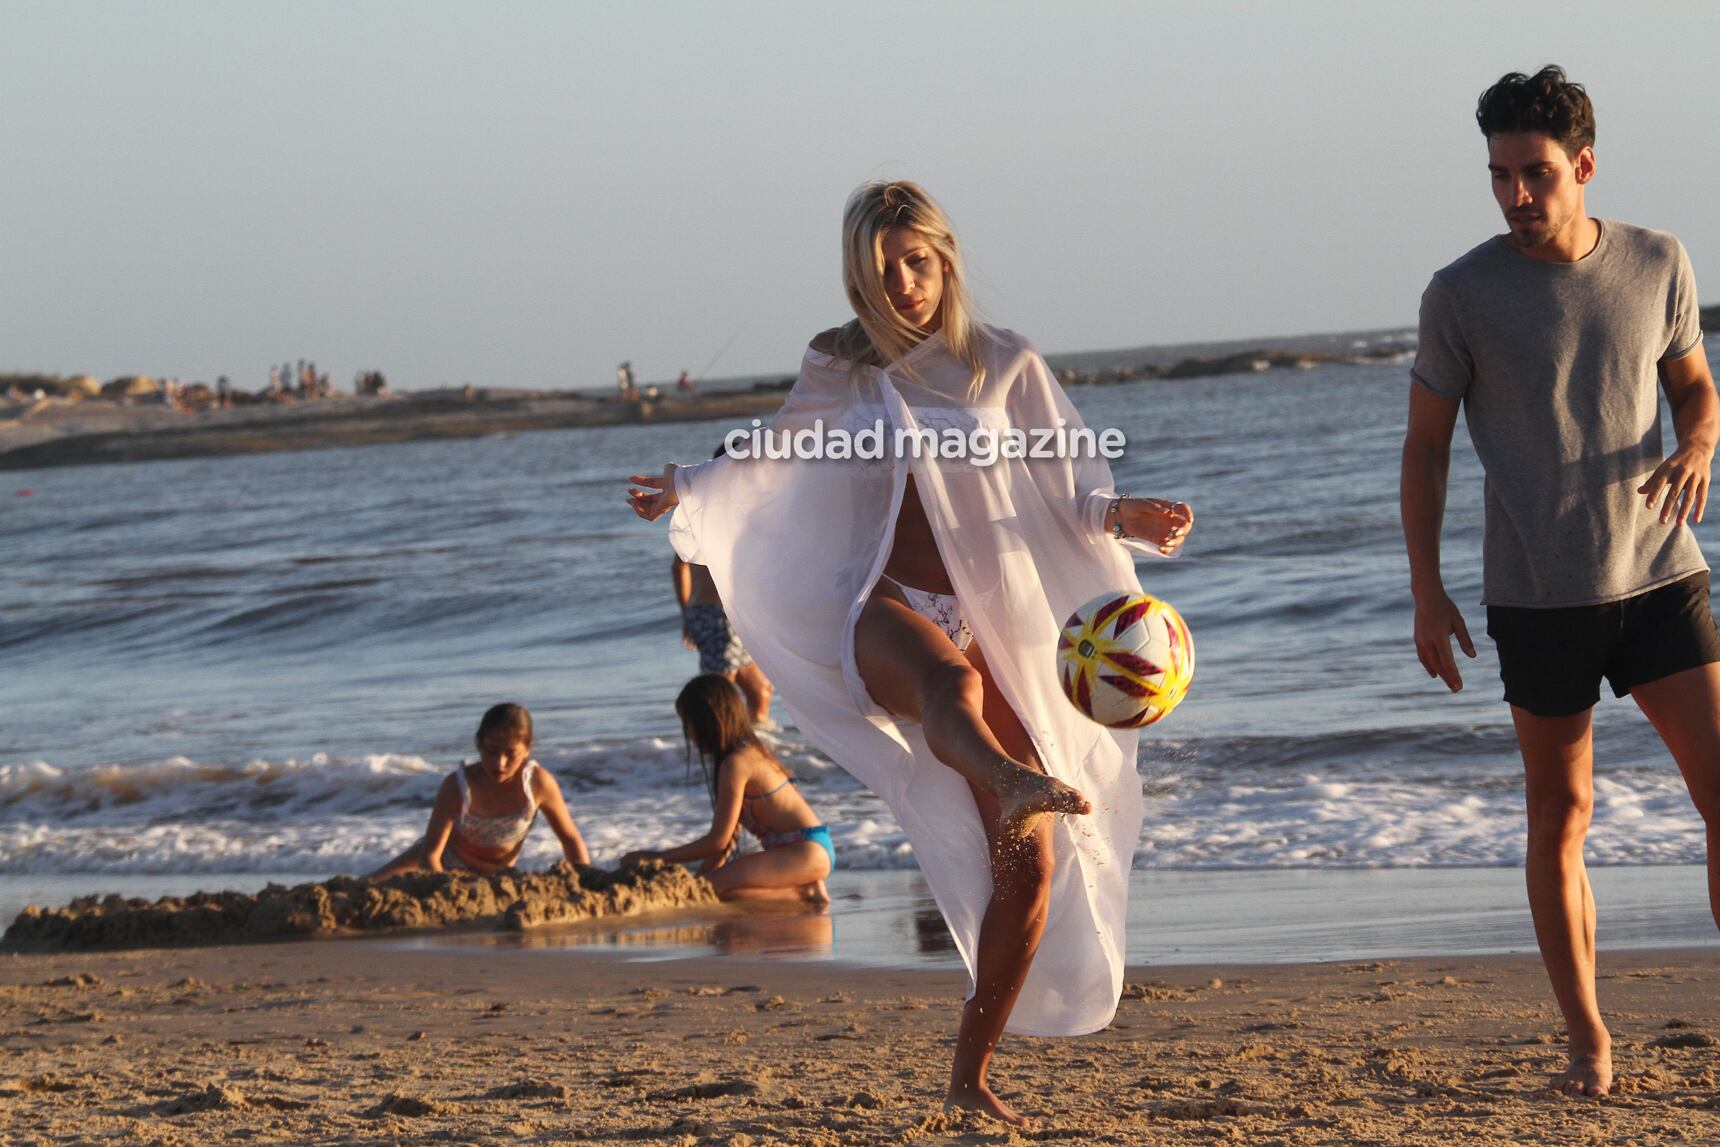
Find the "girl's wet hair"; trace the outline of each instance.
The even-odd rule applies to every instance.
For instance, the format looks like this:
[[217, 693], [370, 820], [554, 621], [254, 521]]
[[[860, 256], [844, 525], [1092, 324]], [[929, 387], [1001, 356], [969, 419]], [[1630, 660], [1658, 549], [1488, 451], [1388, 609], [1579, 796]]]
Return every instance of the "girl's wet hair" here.
[[696, 750], [714, 801], [717, 775], [724, 760], [742, 747], [752, 747], [771, 755], [756, 735], [751, 712], [744, 695], [736, 684], [720, 674], [706, 673], [693, 677], [682, 689], [675, 702], [676, 712], [681, 721], [689, 759]]
[[520, 705], [512, 703], [500, 703], [487, 710], [481, 720], [473, 741], [481, 750], [482, 744], [488, 736], [499, 731], [511, 733], [528, 747], [534, 743], [533, 724], [529, 712]]

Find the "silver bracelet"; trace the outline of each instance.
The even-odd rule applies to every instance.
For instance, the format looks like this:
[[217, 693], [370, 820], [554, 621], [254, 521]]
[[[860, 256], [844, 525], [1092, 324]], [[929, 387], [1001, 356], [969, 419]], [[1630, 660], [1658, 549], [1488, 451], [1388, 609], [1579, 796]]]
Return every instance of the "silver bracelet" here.
[[1129, 536], [1124, 529], [1121, 517], [1121, 503], [1130, 496], [1122, 493], [1113, 499], [1110, 506], [1110, 513], [1112, 517], [1112, 524], [1110, 531], [1113, 538], [1120, 540]]

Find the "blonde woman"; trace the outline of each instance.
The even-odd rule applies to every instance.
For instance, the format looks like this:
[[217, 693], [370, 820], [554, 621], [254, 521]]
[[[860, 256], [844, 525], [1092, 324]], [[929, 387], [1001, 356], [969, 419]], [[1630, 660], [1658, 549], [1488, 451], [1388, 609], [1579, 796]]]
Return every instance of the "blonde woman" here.
[[[1103, 457], [949, 457], [924, 441], [996, 441], [1014, 429], [1039, 442], [1083, 424], [1035, 348], [1018, 334], [976, 322], [954, 233], [940, 207], [915, 183], [874, 182], [857, 189], [844, 211], [843, 273], [854, 321], [815, 337], [771, 432], [833, 444], [823, 459], [751, 457], [744, 437], [731, 436], [730, 458], [633, 477], [629, 501], [647, 521], [674, 510], [670, 537], [683, 559], [708, 567], [741, 635], [802, 731], [892, 807], [973, 978], [959, 1033], [946, 1103], [1024, 1122], [988, 1085], [988, 1066], [1003, 1032], [1075, 1036], [1109, 1024], [1121, 989], [1128, 873], [1142, 818], [1134, 733], [1103, 728], [1081, 717], [1060, 693], [1053, 654], [1062, 619], [1099, 593], [1139, 590], [1128, 549], [1170, 556], [1184, 541], [1193, 517], [1183, 504], [1118, 496]], [[835, 442], [881, 427], [884, 456], [842, 459]]]

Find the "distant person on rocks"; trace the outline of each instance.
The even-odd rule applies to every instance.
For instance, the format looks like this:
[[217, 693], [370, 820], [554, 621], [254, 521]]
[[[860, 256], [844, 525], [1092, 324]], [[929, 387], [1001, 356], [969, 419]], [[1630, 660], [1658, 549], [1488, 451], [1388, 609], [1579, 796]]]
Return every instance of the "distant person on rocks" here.
[[682, 370], [677, 380], [676, 387], [678, 392], [683, 394], [692, 395], [697, 393], [697, 385], [690, 377], [686, 370]]
[[617, 378], [618, 398], [624, 402], [636, 401], [639, 396], [632, 366], [630, 361], [624, 361], [617, 367]]
[[[713, 579], [705, 566], [687, 563], [677, 555], [672, 558], [671, 571], [676, 598], [682, 613], [682, 643], [699, 653], [699, 672], [721, 675], [736, 683], [744, 694], [755, 723], [768, 724], [773, 688], [768, 678], [748, 654], [730, 622]], [[713, 457], [722, 457], [727, 451], [720, 445]]]
[[[1483, 580], [1488, 634], [1494, 639], [1526, 777], [1528, 896], [1540, 951], [1568, 1031], [1569, 1064], [1553, 1084], [1567, 1095], [1601, 1096], [1613, 1090], [1611, 1039], [1596, 1002], [1595, 905], [1582, 858], [1593, 805], [1591, 713], [1604, 677], [1619, 698], [1629, 693], [1671, 751], [1706, 827], [1710, 906], [1720, 924], [1720, 642], [1710, 604], [1708, 568], [1688, 523], [1702, 521], [1720, 426], [1720, 404], [1703, 348], [1694, 275], [1684, 248], [1673, 235], [1587, 215], [1584, 192], [1596, 173], [1594, 110], [1584, 89], [1551, 65], [1533, 76], [1510, 73], [1481, 95], [1476, 117], [1486, 140], [1493, 193], [1509, 227], [1436, 273], [1422, 298], [1401, 481], [1402, 514], [1415, 605], [1414, 636], [1421, 665], [1455, 692], [1463, 686], [1450, 641], [1476, 656], [1465, 622], [1441, 582], [1440, 543], [1453, 426], [1461, 409], [1486, 476]], [[1673, 412], [1674, 450], [1663, 455], [1661, 392]]]
[[442, 782], [434, 802], [427, 831], [419, 841], [367, 877], [373, 883], [409, 871], [461, 871], [487, 875], [514, 866], [540, 809], [562, 845], [565, 860], [586, 867], [591, 859], [554, 776], [532, 759], [533, 727], [529, 713], [519, 705], [506, 703], [493, 706], [484, 714], [474, 739], [480, 758], [475, 764], [463, 764]]
[[389, 393], [387, 380], [380, 371], [361, 371], [355, 377], [355, 393], [361, 396], [385, 396]]

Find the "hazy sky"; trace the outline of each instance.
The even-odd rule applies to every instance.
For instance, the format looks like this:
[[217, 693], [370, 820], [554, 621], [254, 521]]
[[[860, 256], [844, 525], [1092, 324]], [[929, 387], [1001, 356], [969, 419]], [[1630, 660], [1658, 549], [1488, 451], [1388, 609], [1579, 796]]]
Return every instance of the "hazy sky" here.
[[0, 370], [165, 374], [262, 386], [269, 363], [310, 356], [344, 385], [358, 368], [383, 368], [397, 385], [611, 386], [616, 362], [629, 357], [643, 379], [792, 370], [809, 335], [850, 317], [839, 284], [839, 216], [846, 193], [867, 177], [915, 177], [952, 213], [985, 314], [1054, 351], [1411, 324], [1429, 273], [1499, 228], [1472, 113], [1477, 93], [1504, 72], [1560, 62], [1597, 102], [1599, 169], [1590, 212], [1676, 231], [1689, 249], [1707, 300], [1720, 300], [1720, 153], [1713, 141], [1720, 4], [1274, 3], [714, 3], [0, 2]]

